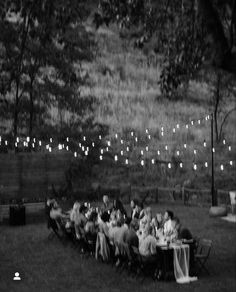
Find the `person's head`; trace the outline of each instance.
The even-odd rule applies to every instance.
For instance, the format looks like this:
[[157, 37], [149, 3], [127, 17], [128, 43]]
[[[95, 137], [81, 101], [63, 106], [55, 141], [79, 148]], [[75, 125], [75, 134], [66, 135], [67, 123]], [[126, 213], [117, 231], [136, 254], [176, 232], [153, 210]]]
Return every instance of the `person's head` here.
[[156, 215], [156, 219], [159, 224], [162, 223], [163, 218], [161, 213], [157, 213]]
[[101, 220], [104, 222], [109, 222], [110, 216], [111, 215], [107, 213], [109, 212], [103, 212], [101, 216]]
[[79, 209], [79, 212], [83, 214], [85, 214], [87, 211], [87, 207], [83, 204], [82, 204]]
[[52, 203], [52, 208], [54, 209], [58, 209], [59, 207], [59, 206], [56, 200], [53, 200]]
[[147, 207], [144, 211], [146, 216], [151, 217], [152, 217], [152, 212], [151, 207]]
[[174, 221], [174, 225], [177, 231], [179, 231], [181, 227], [180, 219], [177, 217], [176, 217], [172, 220]]
[[75, 201], [73, 205], [73, 210], [75, 210], [79, 209], [81, 205], [80, 204], [78, 201]]
[[130, 205], [131, 209], [135, 209], [136, 203], [135, 199], [133, 199], [130, 201]]
[[136, 231], [139, 229], [139, 224], [138, 219], [134, 218], [134, 220], [133, 218], [129, 226], [130, 228]]
[[97, 218], [98, 215], [96, 211], [92, 211], [89, 215], [88, 220], [92, 222], [96, 222]]
[[109, 200], [108, 196], [106, 195], [104, 195], [103, 198], [103, 202], [104, 204], [108, 204]]
[[165, 221], [169, 220], [173, 220], [174, 216], [174, 213], [172, 211], [168, 210], [166, 210], [164, 214], [164, 219]]

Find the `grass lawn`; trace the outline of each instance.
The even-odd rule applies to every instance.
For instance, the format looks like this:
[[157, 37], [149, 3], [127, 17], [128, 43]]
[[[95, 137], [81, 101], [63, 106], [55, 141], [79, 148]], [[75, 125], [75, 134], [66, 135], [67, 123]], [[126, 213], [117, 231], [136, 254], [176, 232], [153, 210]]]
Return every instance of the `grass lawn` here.
[[[153, 210], [162, 212], [167, 208], [171, 209], [178, 215], [185, 226], [189, 227], [193, 234], [202, 237], [208, 238], [213, 240], [213, 249], [208, 264], [211, 275], [209, 276], [203, 273], [199, 280], [190, 284], [181, 285], [174, 282], [153, 282], [153, 280], [147, 279], [142, 283], [140, 281], [130, 277], [125, 273], [119, 275], [111, 265], [98, 262], [92, 258], [85, 259], [80, 256], [77, 251], [70, 246], [64, 246], [55, 238], [51, 240], [47, 238], [49, 233], [45, 223], [29, 223], [25, 226], [21, 227], [10, 227], [5, 225], [0, 227], [0, 291], [25, 291], [131, 291], [219, 291], [236, 291], [236, 249], [235, 251], [236, 233], [235, 224], [224, 221], [218, 218], [214, 219], [208, 217], [208, 209], [204, 208], [180, 206], [180, 205], [165, 204], [153, 206]], [[13, 281], [12, 279], [17, 270], [20, 274], [22, 281]]]

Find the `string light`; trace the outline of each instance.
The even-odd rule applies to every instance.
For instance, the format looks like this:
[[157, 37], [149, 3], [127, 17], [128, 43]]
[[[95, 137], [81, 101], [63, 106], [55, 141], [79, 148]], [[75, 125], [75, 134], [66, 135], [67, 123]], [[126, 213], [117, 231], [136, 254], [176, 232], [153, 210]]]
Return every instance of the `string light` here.
[[58, 146], [59, 151], [60, 150], [62, 150], [62, 145], [60, 143]]
[[15, 142], [15, 147], [17, 147], [17, 142]]
[[107, 145], [110, 147], [111, 146], [111, 142], [109, 141], [107, 141]]
[[176, 131], [174, 127], [173, 129], [173, 133], [177, 132]]
[[229, 151], [231, 151], [231, 146], [228, 147]]
[[225, 138], [223, 141], [224, 146], [226, 143]]
[[120, 143], [121, 141], [121, 145], [122, 144], [125, 142], [121, 139]]
[[198, 154], [197, 153], [197, 152], [194, 148], [194, 155]]
[[101, 159], [99, 160], [103, 160], [103, 156], [101, 154], [99, 158]]
[[39, 146], [43, 145], [42, 144], [41, 140], [40, 142], [39, 140]]
[[49, 150], [50, 153], [52, 150], [52, 148], [50, 146], [48, 150]]
[[205, 162], [205, 166], [207, 169], [208, 165], [208, 162]]
[[153, 159], [151, 161], [153, 165], [155, 162], [155, 160]]
[[194, 125], [194, 121], [191, 121], [191, 124]]
[[141, 155], [145, 154], [144, 153], [142, 149], [141, 151]]
[[146, 150], [148, 153], [148, 146], [146, 146]]
[[151, 135], [148, 135], [148, 139], [150, 140], [151, 139]]
[[158, 149], [157, 154], [160, 155], [160, 151]]
[[141, 165], [144, 166], [144, 160], [141, 160]]
[[202, 123], [200, 122], [202, 121], [198, 120], [198, 124]]
[[69, 147], [67, 146], [66, 145], [66, 150], [69, 151]]
[[187, 130], [189, 127], [187, 123], [185, 127], [186, 127]]
[[74, 157], [77, 157], [77, 152], [74, 152]]
[[50, 143], [52, 143], [52, 138], [50, 138]]
[[17, 137], [16, 140], [17, 143], [19, 143], [19, 137]]
[[184, 146], [185, 150], [187, 147], [187, 145], [185, 143]]
[[204, 139], [204, 143], [203, 144], [205, 148], [206, 146], [206, 141]]
[[133, 138], [134, 133], [132, 130], [131, 135]]
[[108, 152], [109, 151], [109, 147], [106, 147], [106, 151]]
[[163, 125], [161, 128], [162, 133], [164, 130]]
[[32, 142], [32, 147], [35, 148], [35, 144], [33, 143]]
[[166, 144], [165, 148], [166, 152], [168, 150], [168, 146]]
[[180, 153], [179, 151], [176, 152], [177, 154], [178, 157]]
[[121, 150], [121, 154], [123, 157], [123, 150]]
[[179, 129], [179, 124], [178, 125], [177, 123], [176, 128]]
[[116, 140], [118, 138], [118, 134], [116, 132], [115, 136]]
[[164, 136], [164, 132], [161, 132], [161, 135]]
[[128, 145], [126, 149], [127, 151], [128, 152], [129, 152], [129, 148]]
[[67, 136], [66, 141], [69, 142], [69, 137], [68, 138]]
[[212, 148], [212, 152], [215, 153], [215, 148]]
[[135, 136], [135, 141], [138, 142], [138, 138], [136, 137]]
[[195, 169], [193, 170], [197, 170], [197, 165], [195, 163], [193, 168]]
[[126, 159], [125, 162], [125, 164], [128, 164], [128, 159]]
[[92, 141], [92, 147], [96, 146], [95, 145], [94, 141], [93, 143]]
[[99, 140], [101, 140], [101, 135], [99, 135]]
[[[100, 153], [103, 154], [103, 149], [102, 150], [101, 148]], [[83, 148], [83, 147], [82, 146], [82, 148]]]
[[180, 166], [181, 169], [183, 167], [183, 163], [181, 161]]
[[171, 169], [171, 163], [168, 163], [168, 168]]
[[114, 157], [115, 162], [116, 161], [118, 161], [118, 156], [116, 154]]
[[86, 141], [86, 137], [84, 135], [83, 140]]
[[85, 149], [84, 146], [81, 147], [82, 151], [86, 150]]
[[228, 163], [232, 166], [233, 165], [233, 161], [231, 161]]
[[85, 151], [85, 156], [88, 156], [88, 150]]
[[146, 133], [148, 133], [148, 129], [146, 129]]
[[27, 137], [26, 141], [29, 142], [30, 141], [30, 137]]
[[36, 143], [36, 139], [34, 137], [33, 142]]
[[224, 168], [224, 166], [225, 165], [221, 164], [220, 168], [223, 172]]

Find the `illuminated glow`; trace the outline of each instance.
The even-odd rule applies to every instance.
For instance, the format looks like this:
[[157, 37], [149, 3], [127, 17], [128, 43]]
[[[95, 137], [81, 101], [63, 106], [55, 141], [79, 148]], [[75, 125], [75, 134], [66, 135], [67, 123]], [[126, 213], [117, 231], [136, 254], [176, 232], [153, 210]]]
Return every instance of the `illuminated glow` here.
[[66, 150], [69, 151], [69, 147], [67, 146], [66, 145]]
[[168, 167], [170, 170], [171, 166], [171, 163], [168, 163]]
[[157, 154], [160, 155], [160, 151], [158, 149]]
[[17, 137], [16, 140], [17, 143], [19, 143], [19, 137]]
[[84, 146], [81, 147], [82, 151], [86, 150], [85, 149]]
[[205, 166], [207, 169], [208, 165], [208, 162], [205, 162]]
[[125, 164], [128, 164], [128, 159], [126, 159], [125, 162]]
[[166, 152], [168, 150], [168, 146], [166, 144], [165, 148]]
[[88, 151], [85, 151], [85, 155], [88, 156]]
[[100, 156], [100, 160], [103, 160], [103, 156], [101, 154]]
[[148, 135], [148, 139], [151, 139], [151, 135]]
[[194, 123], [194, 121], [191, 121], [192, 126]]
[[69, 142], [69, 137], [68, 138], [67, 136], [66, 141]]
[[17, 147], [17, 142], [15, 142], [15, 147]]
[[106, 147], [106, 151], [108, 152], [109, 151], [109, 147]]
[[144, 166], [144, 160], [141, 160], [141, 165]]
[[200, 122], [202, 121], [198, 120], [198, 124], [202, 123]]
[[206, 142], [205, 140], [203, 144], [204, 146], [205, 148], [206, 146]]
[[187, 123], [186, 125], [186, 129], [190, 128], [189, 127]]
[[224, 146], [226, 143], [225, 138], [223, 141]]
[[109, 141], [107, 141], [108, 146], [111, 146], [111, 142]]
[[153, 165], [155, 162], [155, 160], [153, 159], [151, 161]]
[[80, 149], [82, 145], [81, 144], [80, 142], [79, 145]]
[[231, 146], [228, 147], [229, 151], [231, 151]]
[[122, 145], [124, 142], [123, 140], [120, 141]]
[[176, 131], [174, 127], [173, 129], [173, 133], [177, 132]]
[[96, 146], [95, 145], [94, 141], [93, 143], [92, 141], [92, 147]]
[[177, 156], [179, 156], [180, 152], [178, 150], [177, 152]]
[[197, 170], [197, 165], [195, 163], [193, 168], [195, 169], [193, 170]]
[[118, 138], [118, 134], [116, 132], [115, 136], [116, 140]]
[[103, 154], [103, 149], [102, 150], [101, 148], [100, 153]]
[[84, 135], [83, 140], [86, 141], [86, 137]]
[[220, 168], [223, 172], [224, 168], [224, 166], [225, 165], [221, 164]]
[[162, 126], [161, 129], [162, 133], [164, 130], [164, 128]]
[[164, 136], [164, 132], [161, 132], [161, 135]]
[[32, 142], [32, 147], [35, 148], [35, 144], [33, 143]]
[[41, 140], [40, 142], [39, 140], [39, 146], [43, 145], [42, 144]]
[[135, 141], [138, 142], [138, 138], [136, 137], [135, 136]]
[[212, 148], [212, 152], [214, 153], [215, 152], [215, 148]]
[[50, 146], [49, 148], [49, 152], [52, 152], [52, 148]]
[[77, 152], [74, 152], [74, 157], [77, 157]]
[[146, 129], [146, 133], [148, 133], [148, 129]]
[[101, 140], [101, 135], [99, 135], [99, 140]]
[[121, 150], [121, 154], [123, 157], [124, 152], [123, 154], [123, 150]]
[[176, 128], [179, 129], [179, 124], [178, 125], [177, 123]]
[[131, 132], [131, 136], [133, 137], [134, 133], [135, 132]]
[[142, 149], [141, 151], [141, 155], [145, 154], [144, 153]]
[[233, 165], [233, 161], [231, 161], [228, 163], [232, 166]]
[[148, 146], [146, 146], [146, 150], [148, 153], [149, 148], [148, 150]]
[[126, 149], [127, 151], [128, 152], [129, 152], [129, 148], [128, 145]]
[[30, 137], [27, 137], [26, 141], [29, 142], [30, 141]]
[[52, 138], [50, 138], [50, 143], [52, 143]]
[[194, 153], [196, 156], [197, 152], [194, 148]]
[[181, 169], [183, 167], [183, 163], [181, 161], [180, 166]]
[[116, 161], [118, 161], [118, 156], [116, 154], [114, 157], [115, 162]]

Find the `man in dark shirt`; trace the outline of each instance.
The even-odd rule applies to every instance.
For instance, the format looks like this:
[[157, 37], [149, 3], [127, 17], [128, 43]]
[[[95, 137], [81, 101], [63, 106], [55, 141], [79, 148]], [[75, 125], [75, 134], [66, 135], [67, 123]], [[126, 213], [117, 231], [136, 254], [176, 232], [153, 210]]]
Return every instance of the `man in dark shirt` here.
[[130, 246], [134, 246], [138, 248], [139, 244], [139, 240], [137, 235], [135, 231], [135, 221], [131, 221], [131, 217], [128, 222], [128, 220], [125, 222], [127, 223], [129, 227], [124, 233], [124, 242], [128, 244]]

